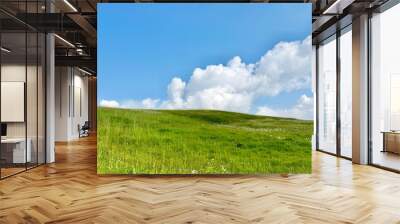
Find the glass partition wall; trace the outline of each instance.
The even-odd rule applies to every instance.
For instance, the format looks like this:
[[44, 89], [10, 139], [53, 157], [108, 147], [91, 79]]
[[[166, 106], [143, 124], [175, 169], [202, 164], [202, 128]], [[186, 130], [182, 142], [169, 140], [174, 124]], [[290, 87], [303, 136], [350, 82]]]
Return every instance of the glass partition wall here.
[[352, 156], [352, 81], [352, 28], [350, 25], [318, 44], [317, 51], [317, 99], [318, 103], [316, 108], [317, 112], [317, 150], [340, 156], [350, 160]]
[[[37, 166], [41, 164], [45, 163], [45, 59], [45, 35], [20, 21], [19, 22], [7, 14], [0, 12], [0, 45], [1, 49], [0, 64], [1, 68], [0, 79], [1, 84], [0, 87], [1, 92], [0, 103], [1, 138], [0, 151], [0, 177], [1, 179]], [[39, 9], [39, 1], [25, 3], [19, 1], [18, 6], [26, 12], [34, 12]], [[10, 29], [9, 22], [13, 23], [12, 29]]]
[[26, 170], [26, 161], [29, 162], [30, 155], [30, 151], [25, 149], [30, 146], [26, 144], [25, 93], [26, 95], [26, 52], [25, 43], [26, 34], [22, 33], [1, 33], [1, 40], [2, 53], [1, 60], [1, 87], [1, 105], [0, 109], [1, 113], [1, 142], [0, 146], [1, 154], [1, 178]]
[[375, 165], [394, 170], [400, 171], [400, 65], [399, 61], [400, 43], [400, 33], [398, 27], [398, 23], [400, 20], [400, 3], [381, 13], [373, 15], [371, 19], [371, 44], [372, 68], [371, 75], [370, 120], [371, 124], [370, 129], [371, 146], [370, 153], [370, 162]]

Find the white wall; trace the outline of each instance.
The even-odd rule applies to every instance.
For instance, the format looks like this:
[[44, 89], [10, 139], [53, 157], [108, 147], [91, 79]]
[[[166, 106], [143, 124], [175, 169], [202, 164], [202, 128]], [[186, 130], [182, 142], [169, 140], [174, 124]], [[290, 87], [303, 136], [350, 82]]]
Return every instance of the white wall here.
[[[36, 77], [36, 67], [32, 66], [28, 66], [17, 64], [3, 64], [1, 67], [1, 82], [22, 82], [26, 83], [26, 72], [28, 72], [28, 80], [30, 85], [36, 85], [36, 79], [34, 82], [30, 76], [30, 75], [34, 73]], [[7, 131], [8, 137], [25, 137], [25, 130], [26, 122], [7, 122]], [[27, 88], [27, 106], [30, 106], [36, 108], [36, 88]], [[29, 121], [28, 128], [28, 138], [30, 133], [29, 130], [36, 130], [36, 121], [37, 117], [36, 113], [31, 113], [31, 111], [27, 109], [28, 114], [27, 115], [28, 123]], [[34, 101], [34, 105], [30, 105], [32, 101]], [[7, 110], [7, 108], [0, 108], [3, 110]], [[34, 124], [30, 123], [30, 122], [34, 121]], [[24, 108], [21, 109], [24, 110]]]
[[70, 141], [79, 138], [78, 125], [83, 125], [88, 119], [88, 78], [76, 68], [68, 67], [56, 67], [56, 75], [55, 108], [55, 118], [56, 122], [55, 141]]
[[[18, 82], [26, 84], [26, 108], [25, 105], [25, 101], [24, 99], [21, 106], [17, 108], [11, 108], [3, 105], [1, 109], [3, 114], [6, 113], [20, 113], [20, 118], [22, 115], [22, 120], [15, 122], [5, 122], [7, 125], [7, 137], [12, 138], [24, 138], [25, 134], [29, 140], [31, 150], [32, 160], [34, 163], [38, 157], [40, 163], [44, 163], [45, 143], [45, 132], [44, 128], [45, 124], [44, 109], [44, 102], [45, 98], [44, 93], [44, 75], [40, 66], [38, 67], [29, 65], [14, 63], [6, 63], [1, 65], [2, 85], [3, 87], [4, 82]], [[2, 98], [9, 98], [4, 91], [6, 89], [2, 89]], [[25, 94], [25, 89], [19, 90], [19, 94]], [[24, 116], [26, 111], [26, 121]], [[20, 98], [25, 98], [24, 96]]]
[[[5, 82], [10, 81], [26, 82], [25, 81], [26, 71], [26, 67], [24, 63], [24, 65], [12, 64], [1, 65], [1, 81]], [[10, 122], [8, 123], [7, 124], [7, 133], [8, 137], [24, 137], [25, 135], [25, 122]], [[6, 110], [6, 108], [1, 108], [2, 110]], [[28, 70], [30, 69], [28, 66]]]
[[55, 114], [55, 141], [67, 141], [68, 139], [69, 126], [68, 124], [69, 110], [68, 112], [69, 105], [68, 101], [70, 100], [68, 95], [70, 82], [69, 68], [65, 67], [56, 67], [55, 70]]
[[79, 137], [78, 127], [78, 123], [79, 125], [83, 125], [85, 121], [88, 121], [88, 78], [83, 76], [82, 77], [80, 72], [79, 75], [75, 75], [77, 70], [75, 70], [74, 80], [73, 84], [74, 88], [74, 93], [73, 91], [74, 96], [72, 96], [74, 100], [73, 115], [71, 121], [71, 125], [72, 129], [71, 131], [71, 135], [75, 137]]

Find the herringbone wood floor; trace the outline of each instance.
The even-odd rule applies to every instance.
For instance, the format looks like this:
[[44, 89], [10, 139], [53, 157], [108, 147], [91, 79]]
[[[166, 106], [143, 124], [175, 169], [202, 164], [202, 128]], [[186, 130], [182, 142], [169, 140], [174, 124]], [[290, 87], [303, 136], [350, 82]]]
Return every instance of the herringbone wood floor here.
[[318, 152], [313, 154], [313, 175], [234, 176], [166, 177], [96, 176], [96, 144], [94, 136], [80, 141], [57, 145], [56, 163], [40, 167], [10, 178], [0, 181], [0, 223], [173, 223], [374, 223], [400, 223], [400, 175], [371, 167], [354, 165], [348, 161]]

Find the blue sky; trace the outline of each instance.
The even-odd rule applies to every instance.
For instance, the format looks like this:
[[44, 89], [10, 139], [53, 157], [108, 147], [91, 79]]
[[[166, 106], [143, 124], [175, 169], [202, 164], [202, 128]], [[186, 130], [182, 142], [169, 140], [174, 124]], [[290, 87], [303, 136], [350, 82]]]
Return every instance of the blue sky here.
[[[288, 110], [294, 106], [303, 95], [311, 96], [310, 86], [303, 83], [296, 87], [271, 92], [260, 90], [252, 92], [254, 83], [252, 75], [259, 76], [264, 89], [274, 89], [279, 87], [270, 87], [266, 80], [271, 80], [267, 76], [275, 77], [272, 70], [266, 68], [255, 71], [250, 65], [264, 64], [259, 60], [280, 42], [288, 43], [286, 50], [292, 49], [290, 44], [299, 45], [298, 55], [302, 57], [302, 44], [311, 32], [311, 4], [98, 4], [98, 68], [99, 88], [98, 97], [100, 102], [104, 100], [104, 105], [112, 101], [114, 106], [137, 107], [149, 107], [149, 104], [143, 105], [143, 99], [151, 99], [151, 107], [163, 108], [186, 109], [194, 107], [214, 109], [223, 109], [251, 113], [256, 113], [261, 106], [276, 111]], [[224, 78], [235, 79], [236, 71], [243, 80], [249, 80], [247, 87], [242, 87], [240, 83], [225, 84]], [[241, 58], [237, 63], [249, 68], [243, 69], [227, 66], [228, 62], [237, 56]], [[275, 52], [276, 57], [269, 59], [285, 69], [284, 59], [279, 59], [280, 52]], [[196, 68], [201, 68], [200, 80], [190, 82]], [[223, 64], [221, 76], [217, 70], [207, 66]], [[213, 103], [202, 102], [207, 97], [221, 100]], [[285, 82], [285, 71], [275, 82]], [[240, 101], [235, 99], [242, 99], [245, 104], [241, 110]], [[273, 67], [276, 65], [265, 62], [265, 66]], [[298, 69], [292, 68], [292, 73]], [[172, 80], [178, 77], [180, 81]], [[208, 82], [215, 79], [215, 83]]]

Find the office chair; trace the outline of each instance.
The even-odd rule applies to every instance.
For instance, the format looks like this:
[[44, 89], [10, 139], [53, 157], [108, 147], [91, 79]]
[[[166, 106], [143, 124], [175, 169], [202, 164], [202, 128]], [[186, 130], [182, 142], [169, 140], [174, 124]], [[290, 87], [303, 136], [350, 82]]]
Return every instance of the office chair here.
[[79, 124], [78, 126], [79, 132], [79, 138], [83, 137], [87, 137], [89, 134], [90, 124], [89, 126], [89, 121], [85, 121], [84, 125], [81, 128]]

